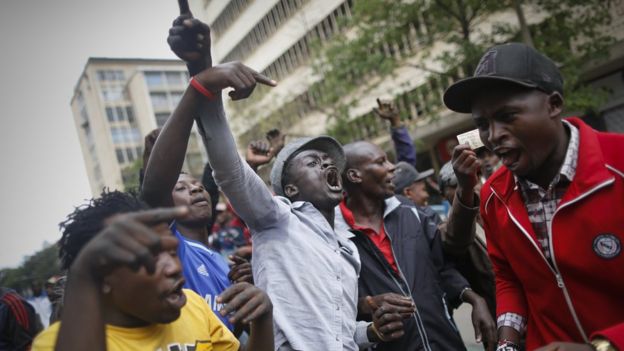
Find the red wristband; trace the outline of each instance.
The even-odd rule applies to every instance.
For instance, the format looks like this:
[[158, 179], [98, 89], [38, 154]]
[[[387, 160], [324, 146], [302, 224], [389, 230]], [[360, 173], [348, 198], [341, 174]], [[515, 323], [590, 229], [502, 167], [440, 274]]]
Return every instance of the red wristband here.
[[191, 77], [190, 81], [190, 85], [196, 90], [200, 93], [205, 96], [210, 100], [213, 100], [217, 97], [212, 92], [208, 90], [198, 82], [195, 78], [196, 77]]

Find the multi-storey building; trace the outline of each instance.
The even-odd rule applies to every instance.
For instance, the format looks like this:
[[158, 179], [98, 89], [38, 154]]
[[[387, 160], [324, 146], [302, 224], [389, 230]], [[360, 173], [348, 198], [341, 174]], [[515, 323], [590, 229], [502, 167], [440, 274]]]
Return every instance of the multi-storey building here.
[[[87, 63], [76, 85], [71, 105], [92, 193], [95, 197], [106, 187], [113, 189], [122, 189], [138, 176], [137, 162], [141, 162], [143, 150], [144, 136], [154, 129], [163, 125], [179, 101], [188, 83], [188, 75], [186, 67], [181, 61], [172, 60], [99, 58], [90, 58]], [[198, 142], [198, 135], [195, 130], [191, 136], [184, 169], [197, 177], [201, 176], [206, 159], [205, 152]]]
[[[249, 141], [262, 137], [267, 130], [278, 127], [292, 136], [329, 133], [347, 135], [346, 139], [370, 139], [390, 150], [387, 126], [372, 114], [376, 97], [392, 98], [403, 112], [412, 135], [417, 140], [420, 167], [438, 166], [450, 157], [448, 149], [456, 143], [455, 134], [473, 128], [469, 116], [451, 112], [442, 106], [441, 99], [444, 88], [459, 76], [459, 72], [449, 72], [446, 79], [429, 72], [441, 70], [441, 64], [431, 57], [448, 47], [445, 43], [437, 42], [430, 46], [430, 58], [423, 58], [419, 51], [421, 41], [427, 34], [427, 18], [421, 18], [420, 23], [412, 23], [400, 45], [390, 45], [380, 48], [385, 54], [401, 58], [402, 65], [395, 69], [392, 75], [377, 78], [376, 85], [352, 92], [358, 102], [350, 108], [348, 121], [338, 127], [317, 103], [322, 97], [322, 75], [313, 69], [311, 63], [316, 45], [323, 45], [342, 29], [342, 19], [351, 16], [354, 0], [190, 0], [192, 11], [199, 18], [210, 25], [212, 32], [212, 49], [214, 62], [240, 61], [279, 81], [279, 86], [271, 89], [260, 86], [248, 100], [226, 104], [232, 128], [242, 149]], [[587, 80], [600, 87], [607, 86], [612, 92], [598, 122], [605, 129], [624, 132], [624, 83], [622, 77], [624, 66], [624, 1], [615, 1], [613, 7], [620, 15], [614, 16], [614, 22], [609, 29], [616, 40], [610, 59], [587, 73]], [[507, 23], [517, 23], [516, 13], [510, 8], [492, 15], [492, 20]], [[526, 7], [528, 24], [535, 24], [544, 19], [544, 14], [534, 12]]]

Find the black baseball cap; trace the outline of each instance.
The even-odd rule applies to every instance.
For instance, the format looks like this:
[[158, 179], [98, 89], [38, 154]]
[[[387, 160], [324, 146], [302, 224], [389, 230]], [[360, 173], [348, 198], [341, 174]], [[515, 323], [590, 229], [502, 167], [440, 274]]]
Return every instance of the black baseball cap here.
[[491, 91], [502, 85], [512, 85], [541, 90], [549, 94], [556, 91], [563, 95], [563, 79], [555, 63], [550, 59], [533, 48], [521, 43], [509, 43], [491, 47], [481, 58], [473, 76], [457, 81], [446, 90], [443, 97], [444, 104], [451, 110], [462, 113], [471, 113], [472, 103], [475, 97], [484, 92]]

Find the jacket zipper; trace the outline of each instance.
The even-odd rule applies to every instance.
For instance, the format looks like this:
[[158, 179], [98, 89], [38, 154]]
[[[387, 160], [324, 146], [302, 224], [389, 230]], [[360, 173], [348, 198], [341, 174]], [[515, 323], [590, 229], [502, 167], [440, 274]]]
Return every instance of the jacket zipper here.
[[[572, 200], [560, 205], [555, 211], [548, 227], [549, 239], [549, 248], [554, 268], [559, 272], [553, 248], [552, 235], [552, 224], [554, 221], [555, 217], [560, 210], [581, 200], [596, 191], [614, 182], [614, 179], [610, 179], [600, 184], [581, 195]], [[583, 338], [584, 342], [588, 343], [589, 339], [581, 324], [580, 320], [573, 306], [571, 298], [560, 273], [558, 274], [558, 285], [562, 289], [567, 303], [576, 325]]]
[[[408, 283], [407, 282], [396, 257], [392, 244], [392, 240], [388, 234], [385, 224], [384, 218], [382, 218], [382, 224], [387, 237], [390, 242], [390, 246], [392, 255], [400, 275], [401, 279], [405, 285], [407, 289], [407, 295], [399, 283], [394, 276], [394, 274], [390, 274], [390, 275], [397, 286], [403, 294], [408, 296], [413, 299], [412, 293]], [[418, 310], [418, 306], [414, 302], [415, 308], [415, 312], [413, 315], [420, 333], [422, 342], [424, 347], [426, 351], [432, 351], [431, 347], [429, 344], [428, 337], [423, 323]]]
[[557, 265], [552, 244], [552, 222], [555, 216], [560, 209], [577, 202], [593, 193], [594, 192], [614, 182], [614, 178], [600, 184], [574, 199], [565, 203], [556, 209], [551, 220], [551, 223], [548, 229], [549, 233], [549, 250], [551, 254], [553, 265], [550, 264], [541, 250], [530, 236], [513, 215], [505, 202], [500, 197], [492, 187], [489, 187], [492, 191], [505, 207], [510, 217], [514, 223], [531, 243], [535, 248], [555, 277], [558, 287], [561, 289], [568, 308], [578, 329], [585, 342], [590, 342], [581, 324], [574, 307], [570, 296]]
[[[392, 247], [392, 242], [386, 232], [387, 237], [390, 241], [392, 254], [402, 279], [408, 291], [406, 292], [401, 285], [396, 279], [394, 272], [385, 264], [385, 260], [380, 257], [378, 252], [375, 250], [375, 246], [370, 239], [364, 236], [363, 238], [375, 256], [381, 263], [386, 272], [392, 279], [400, 291], [404, 296], [412, 298], [411, 292], [398, 263]], [[418, 311], [418, 308], [415, 304], [415, 313], [412, 315], [415, 320], [419, 333], [421, 340], [426, 351], [431, 351], [431, 348], [429, 344], [428, 339], [424, 325]], [[384, 231], [385, 229], [385, 223], [384, 225]]]

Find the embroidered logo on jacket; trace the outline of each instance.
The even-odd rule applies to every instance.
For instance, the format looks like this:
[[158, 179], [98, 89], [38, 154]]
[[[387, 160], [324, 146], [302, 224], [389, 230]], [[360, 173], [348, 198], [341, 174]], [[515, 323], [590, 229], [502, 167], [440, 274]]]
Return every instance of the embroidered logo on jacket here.
[[207, 269], [204, 264], [202, 264], [197, 268], [197, 272], [201, 275], [208, 277], [210, 276], [209, 271], [208, 273]]
[[614, 258], [620, 254], [621, 250], [621, 243], [619, 238], [612, 234], [604, 233], [606, 234], [601, 234], [596, 237], [593, 242], [593, 249], [596, 254], [601, 257], [605, 259], [610, 259]]

